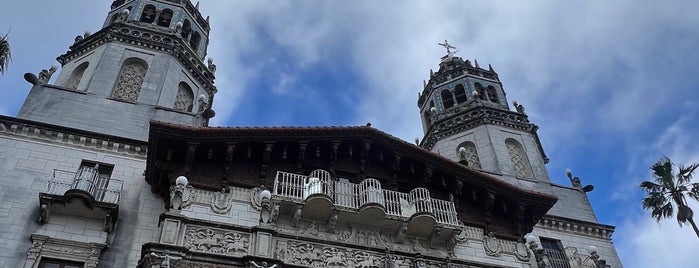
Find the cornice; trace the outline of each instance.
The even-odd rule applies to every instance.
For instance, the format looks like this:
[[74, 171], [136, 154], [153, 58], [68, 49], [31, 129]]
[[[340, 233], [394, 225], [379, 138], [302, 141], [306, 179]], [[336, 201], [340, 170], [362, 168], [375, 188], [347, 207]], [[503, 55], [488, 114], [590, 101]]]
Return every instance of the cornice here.
[[583, 221], [550, 215], [544, 215], [539, 221], [536, 226], [547, 229], [550, 229], [565, 232], [569, 232], [580, 235], [586, 236], [606, 239], [610, 240], [615, 228], [614, 226]]
[[145, 159], [147, 152], [147, 143], [113, 136], [78, 130], [47, 124], [4, 116], [0, 116], [0, 132], [3, 135], [12, 136], [69, 146], [78, 147], [91, 150], [97, 150], [112, 153], [116, 153], [138, 158]]

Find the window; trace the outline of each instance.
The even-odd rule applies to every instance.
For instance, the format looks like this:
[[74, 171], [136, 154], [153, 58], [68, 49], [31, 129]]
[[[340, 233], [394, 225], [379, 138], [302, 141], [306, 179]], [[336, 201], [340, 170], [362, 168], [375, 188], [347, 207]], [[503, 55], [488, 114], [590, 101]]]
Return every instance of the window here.
[[189, 36], [192, 30], [191, 23], [188, 21], [190, 20], [184, 20], [181, 34], [182, 38], [187, 39]]
[[558, 240], [544, 238], [540, 238], [541, 244], [544, 250], [544, 254], [548, 257], [549, 264], [551, 268], [570, 268], [570, 264], [561, 244]]
[[83, 160], [77, 173], [76, 174], [73, 188], [83, 190], [89, 193], [98, 201], [104, 201], [106, 194], [108, 197], [107, 191], [110, 177], [114, 167], [113, 165], [109, 164]]
[[165, 10], [161, 11], [159, 16], [157, 20], [157, 24], [158, 26], [169, 27], [173, 16], [173, 11], [169, 9], [163, 9]]
[[489, 99], [492, 102], [498, 103], [498, 97], [497, 92], [494, 86], [491, 85], [487, 87], [487, 91]]
[[[476, 147], [474, 143], [469, 141], [467, 141], [460, 144], [457, 148], [457, 154], [459, 157], [459, 161], [463, 161], [463, 160], [467, 161], [467, 165], [472, 168], [481, 169], [481, 165], [479, 159]], [[464, 147], [464, 150], [460, 149]]]
[[522, 178], [533, 178], [532, 172], [526, 153], [523, 148], [521, 144], [514, 139], [508, 138], [505, 142], [510, 158], [516, 176]]
[[463, 103], [467, 101], [468, 99], [468, 98], [463, 85], [462, 84], [458, 84], [455, 88], [455, 92], [456, 98], [457, 103]]
[[454, 100], [453, 100], [451, 92], [448, 90], [446, 89], [441, 92], [442, 103], [445, 109], [452, 107], [454, 104]]
[[475, 83], [474, 86], [478, 94], [478, 98], [481, 100], [485, 100], [485, 90], [483, 86], [479, 83]]
[[144, 80], [147, 69], [147, 64], [142, 60], [135, 58], [130, 58], [125, 61], [116, 83], [112, 98], [130, 102], [137, 102], [142, 84]]
[[63, 260], [42, 258], [39, 264], [38, 268], [83, 268], [85, 263], [70, 261]]
[[74, 69], [70, 77], [66, 83], [65, 87], [68, 88], [73, 89], [77, 89], [84, 73], [88, 66], [89, 66], [89, 62], [84, 62]]
[[194, 50], [196, 51], [198, 48], [200, 41], [201, 41], [201, 37], [199, 32], [194, 32], [190, 40], [190, 47]]
[[174, 109], [182, 111], [191, 112], [193, 105], [193, 93], [191, 88], [188, 84], [184, 82], [180, 82], [179, 86], [178, 91], [174, 105]]
[[157, 14], [155, 6], [151, 5], [146, 5], [144, 8], [143, 12], [140, 19], [141, 22], [149, 23], [153, 23], [155, 20], [156, 14]]

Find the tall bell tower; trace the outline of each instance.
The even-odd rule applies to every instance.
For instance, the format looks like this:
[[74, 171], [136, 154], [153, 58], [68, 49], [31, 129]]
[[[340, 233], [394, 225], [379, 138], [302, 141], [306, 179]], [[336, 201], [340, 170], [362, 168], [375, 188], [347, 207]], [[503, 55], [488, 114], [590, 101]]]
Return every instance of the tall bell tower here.
[[486, 69], [481, 68], [477, 61], [472, 62], [455, 56], [456, 49], [446, 42], [438, 44], [445, 47], [447, 54], [441, 58], [438, 71], [430, 71], [429, 81], [425, 83], [417, 103], [420, 110], [425, 135], [419, 146], [446, 157], [499, 177], [511, 183], [519, 185], [530, 182], [551, 182], [545, 166], [548, 160], [543, 150], [536, 132], [538, 127], [529, 121], [523, 107], [514, 102], [515, 111], [511, 111], [502, 84], [491, 65]]
[[122, 137], [147, 141], [149, 121], [154, 120], [193, 126], [205, 126], [214, 113], [210, 108], [217, 90], [214, 84], [215, 66], [210, 58], [205, 64], [210, 29], [208, 17], [204, 19], [198, 10], [189, 0], [156, 1], [152, 0], [118, 0], [113, 2], [104, 24], [100, 30], [92, 34], [88, 32], [77, 36], [67, 52], [57, 58], [62, 67], [53, 85], [48, 83], [55, 69], [44, 70], [37, 75], [27, 73], [24, 78], [34, 85], [17, 117], [24, 119]]

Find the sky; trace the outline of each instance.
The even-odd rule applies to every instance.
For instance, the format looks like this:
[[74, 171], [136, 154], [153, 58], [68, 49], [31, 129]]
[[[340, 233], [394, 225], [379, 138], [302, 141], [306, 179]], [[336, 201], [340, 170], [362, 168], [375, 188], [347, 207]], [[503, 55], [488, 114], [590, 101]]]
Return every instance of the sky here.
[[[600, 222], [616, 226], [613, 241], [625, 267], [699, 267], [699, 242], [688, 225], [681, 229], [673, 218], [656, 222], [639, 204], [644, 193], [637, 187], [641, 181], [650, 179], [649, 166], [663, 156], [684, 164], [699, 162], [698, 125], [699, 49], [699, 1], [592, 0], [588, 1], [391, 1], [378, 0], [332, 1], [225, 1], [201, 0], [200, 10], [204, 16], [211, 16], [209, 55], [217, 65], [214, 126], [345, 125], [364, 125], [370, 121], [375, 128], [411, 142], [423, 134], [416, 101], [423, 83], [445, 53], [437, 43], [447, 40], [459, 49], [457, 56], [470, 60], [477, 59], [482, 67], [491, 64], [501, 79], [509, 101], [515, 100], [524, 105], [531, 121], [539, 126], [539, 135], [550, 162], [547, 167], [555, 184], [570, 185], [564, 171], [568, 167], [587, 184], [596, 186], [589, 196]], [[77, 34], [98, 31], [105, 20], [111, 1], [64, 0], [60, 1], [25, 0], [6, 2], [0, 10], [0, 33], [9, 32], [13, 59], [9, 68], [0, 78], [0, 114], [14, 116], [31, 88], [21, 75], [58, 65], [54, 58], [66, 51]], [[694, 210], [699, 214], [699, 205], [693, 201]]]

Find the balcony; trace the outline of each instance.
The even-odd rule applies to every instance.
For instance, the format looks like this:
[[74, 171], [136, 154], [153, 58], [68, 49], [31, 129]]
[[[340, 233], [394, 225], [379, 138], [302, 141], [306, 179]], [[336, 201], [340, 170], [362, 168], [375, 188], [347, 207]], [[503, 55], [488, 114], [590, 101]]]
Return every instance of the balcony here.
[[[67, 171], [55, 169], [48, 180], [46, 191], [40, 193], [40, 216], [39, 221], [41, 224], [48, 222], [50, 214], [61, 214], [103, 220], [105, 221], [105, 231], [110, 231], [113, 223], [116, 222], [118, 214], [118, 205], [123, 187], [123, 181], [110, 178], [109, 175], [101, 174], [97, 168], [91, 167], [84, 167], [75, 172]], [[74, 202], [79, 199], [83, 202]]]
[[371, 178], [363, 180], [359, 184], [351, 183], [345, 180], [332, 180], [330, 174], [323, 170], [314, 170], [308, 176], [280, 171], [276, 173], [272, 199], [302, 207], [302, 217], [318, 220], [325, 220], [334, 213], [333, 208], [347, 221], [365, 224], [390, 223], [407, 223], [407, 233], [424, 236], [430, 235], [436, 226], [440, 226], [455, 230], [460, 225], [453, 202], [431, 198], [428, 189], [422, 188], [416, 188], [407, 193], [382, 189], [379, 181]]

